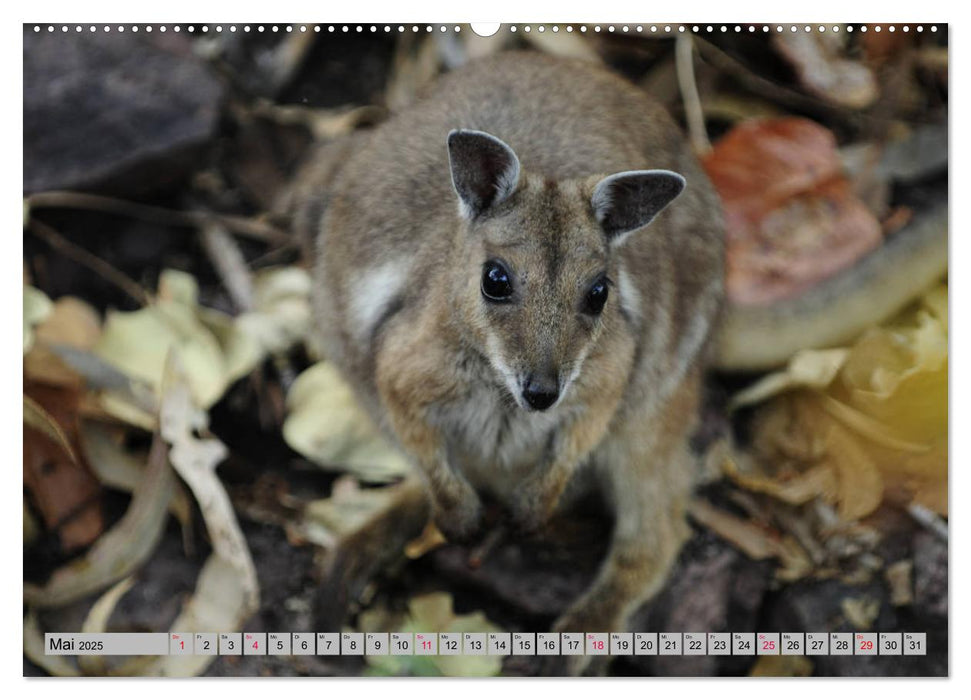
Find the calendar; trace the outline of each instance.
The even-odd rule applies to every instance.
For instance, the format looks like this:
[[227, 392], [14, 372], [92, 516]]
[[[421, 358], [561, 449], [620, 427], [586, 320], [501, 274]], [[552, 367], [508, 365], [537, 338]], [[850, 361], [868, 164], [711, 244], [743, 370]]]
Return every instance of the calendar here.
[[566, 655], [614, 656], [645, 655], [703, 656], [819, 655], [894, 656], [927, 654], [927, 634], [922, 632], [744, 633], [661, 632], [657, 633], [496, 633], [318, 633], [245, 632], [241, 633], [46, 633], [45, 638], [45, 655], [102, 655], [106, 656], [175, 655], [318, 655], [322, 656], [451, 655], [499, 656]]

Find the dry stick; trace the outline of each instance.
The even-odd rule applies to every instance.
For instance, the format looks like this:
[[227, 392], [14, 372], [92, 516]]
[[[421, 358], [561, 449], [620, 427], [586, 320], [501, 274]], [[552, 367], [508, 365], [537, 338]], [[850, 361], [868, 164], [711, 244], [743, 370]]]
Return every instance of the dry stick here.
[[676, 73], [685, 111], [689, 135], [695, 155], [703, 156], [710, 152], [711, 145], [706, 132], [704, 115], [696, 84], [693, 61], [693, 40], [690, 35], [682, 34], [677, 37], [675, 47]]
[[35, 219], [31, 219], [28, 225], [29, 230], [65, 256], [90, 269], [117, 286], [143, 306], [150, 305], [153, 300], [150, 294], [131, 278], [105, 261], [67, 239], [51, 227]]
[[67, 191], [52, 191], [32, 194], [26, 198], [29, 209], [54, 208], [78, 209], [97, 211], [125, 216], [161, 225], [177, 227], [199, 228], [216, 221], [235, 233], [258, 240], [281, 244], [289, 240], [289, 235], [271, 225], [250, 218], [202, 212], [173, 210], [97, 195]]
[[238, 310], [244, 312], [252, 309], [254, 294], [253, 281], [243, 255], [236, 241], [223, 226], [214, 221], [202, 228], [200, 232], [202, 242], [206, 253]]
[[908, 512], [913, 519], [936, 535], [946, 543], [948, 540], [948, 526], [946, 522], [930, 509], [922, 505], [915, 503], [911, 503], [907, 508]]
[[699, 55], [718, 70], [731, 76], [747, 89], [753, 92], [792, 108], [815, 112], [823, 112], [844, 120], [851, 119], [867, 120], [872, 119], [869, 115], [830, 104], [818, 99], [807, 96], [795, 90], [777, 84], [755, 73], [739, 60], [707, 41], [699, 37], [693, 37], [697, 42]]
[[474, 549], [469, 554], [467, 564], [471, 569], [477, 569], [481, 567], [485, 560], [506, 537], [508, 533], [503, 526], [499, 526], [488, 532], [484, 540]]

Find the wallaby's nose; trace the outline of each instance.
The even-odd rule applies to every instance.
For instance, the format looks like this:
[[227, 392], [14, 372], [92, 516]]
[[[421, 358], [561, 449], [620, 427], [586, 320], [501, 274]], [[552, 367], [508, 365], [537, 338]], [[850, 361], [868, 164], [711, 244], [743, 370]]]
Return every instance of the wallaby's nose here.
[[542, 411], [553, 405], [557, 400], [559, 393], [558, 384], [555, 379], [539, 376], [532, 376], [526, 379], [522, 394], [525, 401], [533, 409]]

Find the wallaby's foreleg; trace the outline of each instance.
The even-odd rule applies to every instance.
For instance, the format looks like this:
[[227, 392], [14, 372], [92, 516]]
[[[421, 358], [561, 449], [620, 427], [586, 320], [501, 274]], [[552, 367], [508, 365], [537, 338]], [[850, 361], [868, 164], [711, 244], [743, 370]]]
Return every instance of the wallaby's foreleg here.
[[318, 595], [316, 612], [317, 622], [324, 629], [339, 630], [344, 621], [350, 604], [358, 598], [367, 583], [377, 574], [386, 569], [404, 556], [405, 545], [420, 534], [428, 522], [431, 511], [425, 487], [415, 475], [395, 486], [396, 491], [391, 501], [360, 529], [347, 536], [328, 554], [323, 566], [324, 581]]
[[[611, 435], [593, 456], [599, 480], [615, 514], [614, 530], [608, 554], [592, 585], [554, 624], [554, 631], [568, 632], [627, 631], [628, 616], [661, 589], [689, 531], [685, 518], [685, 510], [694, 480], [694, 462], [687, 442], [696, 416], [697, 382], [685, 382], [660, 416], [641, 416], [629, 419], [611, 431]], [[592, 657], [561, 657], [562, 673], [581, 674]]]

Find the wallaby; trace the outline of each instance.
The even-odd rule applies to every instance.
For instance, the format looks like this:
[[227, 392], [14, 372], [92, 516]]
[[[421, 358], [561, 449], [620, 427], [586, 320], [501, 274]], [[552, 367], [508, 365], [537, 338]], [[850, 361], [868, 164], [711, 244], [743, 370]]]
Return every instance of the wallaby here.
[[[702, 372], [723, 296], [723, 229], [718, 198], [673, 120], [642, 91], [602, 67], [532, 53], [504, 53], [446, 74], [420, 101], [359, 138], [331, 182], [318, 223], [314, 302], [321, 343], [383, 430], [413, 461], [422, 481], [403, 487], [399, 512], [382, 520], [384, 536], [411, 537], [430, 516], [449, 540], [466, 541], [480, 533], [485, 501], [501, 504], [514, 526], [529, 532], [543, 525], [576, 484], [595, 483], [613, 510], [615, 521], [610, 550], [591, 588], [556, 621], [554, 631], [624, 631], [630, 613], [660, 589], [687, 533], [684, 513], [695, 470], [688, 442], [697, 420]], [[365, 532], [341, 556], [345, 564], [370, 552]], [[590, 657], [559, 656], [563, 672], [581, 673]]]

